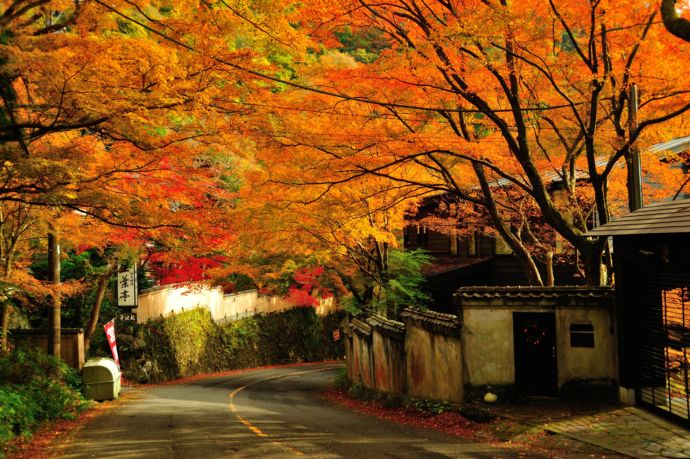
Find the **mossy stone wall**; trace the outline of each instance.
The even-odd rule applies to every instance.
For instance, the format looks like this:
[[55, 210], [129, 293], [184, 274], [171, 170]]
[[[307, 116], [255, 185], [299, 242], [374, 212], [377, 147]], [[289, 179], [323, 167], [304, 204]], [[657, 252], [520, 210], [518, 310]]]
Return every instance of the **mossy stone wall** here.
[[222, 326], [216, 325], [207, 309], [198, 308], [141, 324], [140, 334], [147, 343], [145, 357], [152, 365], [149, 374], [151, 381], [156, 382], [205, 373], [266, 365], [318, 361], [342, 358], [344, 354], [341, 341], [333, 342], [332, 331], [338, 327], [342, 318], [339, 312], [319, 317], [312, 308], [303, 308], [241, 319]]

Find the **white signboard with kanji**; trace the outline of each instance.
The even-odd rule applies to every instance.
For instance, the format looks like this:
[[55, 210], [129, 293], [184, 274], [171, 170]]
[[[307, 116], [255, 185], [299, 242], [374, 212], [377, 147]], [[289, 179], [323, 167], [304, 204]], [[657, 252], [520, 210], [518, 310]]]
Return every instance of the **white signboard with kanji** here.
[[137, 307], [137, 283], [136, 268], [134, 267], [126, 271], [118, 273], [117, 280], [117, 304], [121, 307]]

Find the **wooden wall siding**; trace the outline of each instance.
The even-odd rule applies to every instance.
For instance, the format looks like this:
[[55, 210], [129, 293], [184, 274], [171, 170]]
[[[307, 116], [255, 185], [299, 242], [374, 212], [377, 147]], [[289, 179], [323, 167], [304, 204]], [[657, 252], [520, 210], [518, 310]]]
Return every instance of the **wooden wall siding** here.
[[[62, 329], [61, 334], [61, 358], [72, 368], [79, 370], [83, 367], [85, 362], [84, 333], [82, 329]], [[28, 346], [48, 352], [48, 337], [47, 332], [38, 330], [10, 330], [10, 340], [15, 346], [22, 345]]]
[[468, 257], [470, 256], [469, 247], [469, 243], [467, 239], [468, 238], [457, 238], [459, 239], [458, 248], [458, 256], [461, 257]]
[[434, 231], [427, 231], [426, 246], [423, 248], [432, 254], [450, 254], [450, 238], [448, 235], [439, 233]]
[[496, 251], [495, 250], [495, 239], [492, 237], [484, 235], [480, 235], [477, 239], [478, 243], [478, 249], [477, 251], [479, 256], [483, 257], [495, 255]]
[[[527, 279], [521, 264], [516, 257], [509, 255], [496, 256], [493, 260], [493, 270], [491, 276], [492, 283], [487, 285], [501, 285], [505, 286], [512, 285], [527, 285]], [[556, 264], [554, 268], [555, 285], [584, 285], [584, 279], [576, 275], [576, 271], [572, 266], [564, 264]], [[543, 279], [545, 279], [546, 271], [544, 264], [538, 264], [539, 269]]]

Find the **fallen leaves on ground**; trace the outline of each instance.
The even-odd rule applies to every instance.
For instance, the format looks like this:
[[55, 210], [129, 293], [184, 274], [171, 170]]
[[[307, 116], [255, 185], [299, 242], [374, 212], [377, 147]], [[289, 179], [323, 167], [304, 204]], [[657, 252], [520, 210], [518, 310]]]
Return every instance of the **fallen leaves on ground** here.
[[438, 414], [426, 413], [403, 407], [397, 408], [386, 407], [375, 402], [350, 398], [342, 391], [328, 391], [324, 393], [326, 398], [336, 403], [363, 414], [371, 415], [400, 424], [434, 429], [451, 435], [468, 438], [481, 438], [486, 439], [486, 433], [477, 429], [477, 424], [467, 419], [458, 413], [449, 411]]
[[73, 420], [63, 419], [54, 420], [46, 423], [41, 427], [29, 438], [21, 437], [14, 440], [6, 446], [6, 452], [8, 459], [44, 459], [56, 456], [56, 448], [68, 442], [69, 438], [94, 419], [124, 402], [131, 400], [136, 397], [136, 391], [121, 394], [117, 400], [98, 402], [93, 402], [92, 406], [79, 413]]
[[580, 442], [506, 419], [498, 419], [494, 421], [483, 423], [474, 422], [453, 411], [448, 411], [438, 414], [427, 413], [418, 411], [413, 408], [390, 408], [374, 401], [351, 398], [344, 391], [332, 390], [323, 393], [324, 397], [332, 402], [362, 414], [374, 416], [400, 424], [421, 428], [427, 428], [472, 441], [486, 443], [496, 448], [510, 450], [521, 457], [558, 458], [569, 457], [616, 458], [623, 457]]

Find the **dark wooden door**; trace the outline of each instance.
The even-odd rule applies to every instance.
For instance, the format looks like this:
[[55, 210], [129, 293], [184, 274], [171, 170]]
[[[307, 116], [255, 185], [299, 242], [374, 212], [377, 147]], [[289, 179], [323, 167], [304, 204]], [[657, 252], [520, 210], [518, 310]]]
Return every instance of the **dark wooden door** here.
[[551, 313], [521, 313], [513, 312], [516, 386], [524, 393], [530, 395], [553, 396], [557, 394], [556, 339], [555, 334], [555, 315]]

